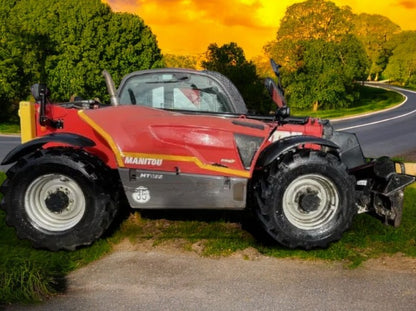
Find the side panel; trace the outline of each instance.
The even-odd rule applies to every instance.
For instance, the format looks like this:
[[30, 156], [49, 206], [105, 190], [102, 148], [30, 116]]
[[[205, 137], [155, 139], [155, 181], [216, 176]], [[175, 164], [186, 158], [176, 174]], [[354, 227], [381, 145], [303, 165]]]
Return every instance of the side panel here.
[[139, 170], [134, 169], [120, 168], [119, 172], [127, 198], [132, 208], [149, 209], [172, 209], [179, 208], [184, 209], [188, 208], [193, 209], [235, 209], [240, 210], [245, 208], [246, 204], [247, 179], [243, 178], [235, 178], [216, 176], [185, 174], [177, 174], [168, 172]]
[[[178, 171], [185, 174], [196, 174], [247, 178], [251, 177], [250, 168], [243, 164], [240, 154], [241, 148], [249, 148], [251, 159], [264, 140], [268, 138], [272, 127], [258, 121], [241, 118], [228, 119], [209, 115], [188, 115], [138, 106], [121, 106], [92, 110], [80, 111], [79, 116], [106, 139], [117, 159], [118, 166], [126, 168], [141, 170], [155, 170], [174, 173]], [[245, 136], [250, 144], [238, 144], [237, 136]]]
[[[48, 135], [55, 134], [70, 133], [82, 136], [89, 139], [94, 142], [95, 146], [85, 147], [88, 152], [98, 157], [111, 168], [117, 168], [117, 164], [115, 155], [109, 145], [107, 140], [100, 133], [96, 131], [87, 123], [80, 118], [79, 115], [80, 110], [76, 108], [66, 108], [65, 106], [57, 104], [51, 104], [46, 106], [46, 110], [48, 118], [62, 122], [63, 126], [62, 128], [56, 128], [49, 126], [41, 126], [37, 121], [39, 118], [39, 104], [33, 104], [32, 103], [35, 115], [31, 120], [34, 124], [35, 128], [35, 137], [40, 138]], [[66, 142], [56, 143], [43, 145], [43, 148], [47, 148], [59, 145]]]

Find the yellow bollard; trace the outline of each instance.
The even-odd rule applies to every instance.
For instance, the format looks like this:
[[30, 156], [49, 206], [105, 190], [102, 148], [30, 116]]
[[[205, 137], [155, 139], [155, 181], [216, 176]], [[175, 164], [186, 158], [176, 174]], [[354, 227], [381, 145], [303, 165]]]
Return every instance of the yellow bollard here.
[[18, 113], [20, 118], [21, 136], [21, 142], [24, 143], [35, 138], [36, 134], [36, 129], [35, 122], [36, 124], [35, 115], [35, 106], [33, 103], [27, 102], [20, 102], [19, 107], [19, 111]]
[[[402, 163], [404, 166], [405, 170], [403, 173], [410, 175], [416, 176], [416, 163], [406, 162], [408, 163]], [[401, 173], [402, 171], [401, 165], [398, 163], [396, 163], [396, 172]]]

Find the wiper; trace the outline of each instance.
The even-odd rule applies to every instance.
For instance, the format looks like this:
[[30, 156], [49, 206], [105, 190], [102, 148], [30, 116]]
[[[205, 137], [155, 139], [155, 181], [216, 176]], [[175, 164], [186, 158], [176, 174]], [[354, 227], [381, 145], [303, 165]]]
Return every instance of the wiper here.
[[189, 78], [188, 76], [184, 76], [178, 79], [173, 80], [162, 80], [150, 81], [144, 82], [147, 84], [164, 84], [175, 83], [182, 82], [190, 79]]

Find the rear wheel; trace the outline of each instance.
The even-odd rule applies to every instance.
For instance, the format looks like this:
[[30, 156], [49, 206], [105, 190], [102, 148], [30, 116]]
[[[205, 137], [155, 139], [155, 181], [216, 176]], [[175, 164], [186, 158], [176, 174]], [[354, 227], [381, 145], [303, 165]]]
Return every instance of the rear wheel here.
[[333, 155], [315, 151], [304, 150], [286, 154], [281, 161], [273, 164], [267, 169], [259, 180], [256, 188], [257, 194], [257, 216], [270, 236], [278, 242], [290, 248], [300, 247], [306, 249], [321, 247], [326, 247], [332, 242], [340, 239], [343, 232], [348, 229], [356, 212], [354, 201], [354, 178], [348, 174], [344, 165]]
[[116, 213], [116, 207], [111, 194], [112, 190], [108, 184], [111, 172], [102, 162], [83, 151], [66, 148], [54, 148], [38, 151], [19, 160], [7, 173], [7, 178], [0, 189], [4, 195], [1, 207], [6, 210], [6, 222], [15, 228], [19, 237], [30, 240], [35, 247], [57, 250], [62, 249], [72, 250], [81, 245], [88, 245], [101, 236], [111, 223]]

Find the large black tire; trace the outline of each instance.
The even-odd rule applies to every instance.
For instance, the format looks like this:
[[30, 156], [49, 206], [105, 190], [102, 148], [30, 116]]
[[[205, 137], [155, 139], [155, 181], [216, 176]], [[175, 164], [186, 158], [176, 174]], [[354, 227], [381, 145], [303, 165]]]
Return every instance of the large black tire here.
[[275, 240], [286, 247], [307, 249], [316, 248], [326, 248], [332, 242], [339, 240], [344, 232], [350, 227], [353, 217], [356, 213], [354, 187], [355, 179], [347, 173], [346, 167], [333, 155], [316, 151], [302, 150], [297, 152], [290, 152], [267, 168], [258, 179], [256, 190], [256, 211], [259, 219], [267, 233]]
[[6, 221], [8, 225], [15, 227], [18, 237], [24, 239], [30, 240], [35, 248], [44, 248], [55, 251], [60, 249], [73, 250], [78, 246], [90, 244], [101, 236], [111, 223], [116, 213], [116, 205], [109, 185], [111, 178], [111, 171], [98, 159], [81, 150], [69, 148], [52, 148], [34, 152], [22, 158], [6, 173], [7, 177], [0, 189], [4, 195], [0, 206], [6, 211]]

